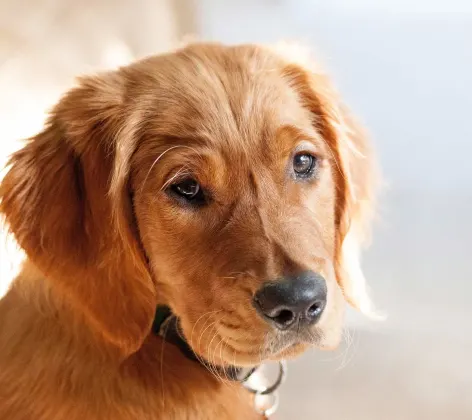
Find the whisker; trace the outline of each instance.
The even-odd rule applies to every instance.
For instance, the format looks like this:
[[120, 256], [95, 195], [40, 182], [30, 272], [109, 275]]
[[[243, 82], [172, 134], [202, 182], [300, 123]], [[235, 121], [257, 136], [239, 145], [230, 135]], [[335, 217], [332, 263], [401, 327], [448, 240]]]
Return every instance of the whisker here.
[[352, 334], [352, 336], [350, 332], [347, 328], [343, 331], [343, 334], [345, 330], [346, 335], [344, 336], [347, 344], [346, 348], [343, 352], [343, 357], [342, 362], [338, 368], [337, 367], [336, 371], [339, 371], [345, 368], [353, 359], [355, 355], [355, 353], [356, 347], [353, 348], [353, 344], [355, 343], [354, 338], [354, 330]]
[[140, 191], [142, 193], [144, 186], [145, 185], [151, 171], [156, 164], [165, 154], [171, 150], [181, 147], [185, 147], [187, 146], [180, 145], [176, 145], [170, 147], [163, 152], [155, 159], [147, 173]]
[[[215, 371], [216, 371], [221, 383], [227, 385], [227, 380], [228, 380], [226, 372], [224, 366], [222, 366], [222, 370], [218, 372], [218, 366], [219, 366], [216, 362], [216, 354], [218, 347], [219, 346], [223, 343], [223, 339], [222, 337], [214, 349], [213, 353], [212, 362], [211, 362], [215, 367]], [[218, 335], [216, 331], [214, 338]], [[220, 353], [220, 361], [221, 359], [221, 351]], [[223, 379], [223, 375], [225, 376]], [[210, 345], [211, 347], [211, 342]]]
[[205, 313], [199, 317], [193, 326], [192, 329], [189, 340], [189, 344], [191, 344], [193, 340], [193, 335], [196, 327], [200, 320], [204, 317], [208, 315], [211, 317], [212, 314], [215, 314], [221, 312], [221, 310], [216, 310], [218, 311], [210, 311]]
[[215, 332], [207, 347], [208, 349], [209, 359], [208, 361], [216, 379], [220, 382], [223, 383], [225, 382], [221, 375], [218, 371], [217, 364], [215, 363], [216, 359], [216, 352], [218, 345], [222, 342], [222, 338], [215, 348], [212, 354], [212, 350], [211, 345], [213, 341], [218, 335], [218, 334], [215, 328]]
[[183, 173], [184, 170], [189, 168], [187, 166], [183, 166], [169, 179], [166, 181], [160, 189], [160, 191], [161, 191], [167, 188], [168, 185], [172, 183], [172, 181], [178, 177], [179, 176], [188, 175], [191, 173], [189, 172]]
[[209, 360], [206, 360], [202, 358], [202, 357], [195, 353], [195, 355], [197, 359], [202, 365], [206, 367], [206, 368], [213, 377], [217, 380], [218, 380], [218, 378], [213, 369]]
[[165, 339], [168, 332], [169, 327], [170, 323], [167, 323], [164, 330], [163, 335], [163, 337], [161, 337], [162, 342], [161, 345], [160, 366], [161, 385], [162, 389], [162, 395], [163, 407], [165, 410], [165, 395], [164, 388], [165, 390], [164, 381], [163, 367], [164, 361], [165, 343]]
[[[202, 331], [198, 340], [198, 348], [200, 348], [201, 338], [202, 340], [203, 336], [208, 329], [216, 323], [216, 321], [212, 321], [214, 322], [210, 322], [210, 324], [203, 329], [205, 330]], [[194, 353], [195, 355], [199, 361], [203, 366], [207, 366], [208, 365], [208, 361], [205, 360], [201, 357], [195, 352]], [[209, 321], [211, 321], [211, 317], [210, 317], [205, 321], [204, 326]], [[217, 379], [209, 366], [209, 369], [208, 369], [213, 376], [215, 376], [215, 379]]]
[[[200, 348], [201, 340], [202, 339], [204, 334], [208, 329], [209, 328], [216, 323], [216, 320], [214, 320], [214, 321], [207, 325], [202, 331], [199, 337], [197, 345], [197, 348]], [[207, 322], [212, 320], [212, 318], [210, 317], [205, 321], [204, 326], [208, 323]], [[190, 342], [189, 344], [191, 344]]]
[[[218, 373], [211, 360], [212, 357], [211, 352], [211, 344], [217, 335], [217, 331], [214, 326], [222, 319], [224, 315], [215, 320], [205, 327], [200, 336], [198, 342], [198, 348], [200, 348], [201, 339], [207, 330], [211, 327], [215, 330], [214, 334], [212, 338], [207, 346], [207, 352], [210, 360], [203, 360], [203, 358], [197, 356], [203, 365], [207, 367], [210, 373], [214, 376], [217, 381], [221, 381], [220, 375]], [[217, 311], [220, 312], [222, 311]]]
[[141, 188], [140, 191], [142, 194], [143, 189], [150, 174], [153, 168], [157, 163], [165, 154], [174, 149], [179, 148], [184, 148], [189, 149], [193, 151], [199, 156], [201, 157], [201, 153], [193, 147], [185, 145], [175, 145], [170, 147], [160, 154], [153, 162], [146, 175]]

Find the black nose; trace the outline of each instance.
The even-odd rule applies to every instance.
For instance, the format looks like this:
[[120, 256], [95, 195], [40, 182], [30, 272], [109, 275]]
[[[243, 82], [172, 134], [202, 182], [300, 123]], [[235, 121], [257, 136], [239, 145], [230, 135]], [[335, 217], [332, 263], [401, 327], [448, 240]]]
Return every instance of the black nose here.
[[319, 319], [326, 305], [327, 293], [326, 282], [322, 276], [311, 271], [306, 271], [295, 276], [285, 277], [278, 281], [265, 283], [257, 292], [254, 297], [254, 305], [260, 314], [267, 320], [278, 328], [284, 330], [299, 324], [308, 325], [316, 323]]

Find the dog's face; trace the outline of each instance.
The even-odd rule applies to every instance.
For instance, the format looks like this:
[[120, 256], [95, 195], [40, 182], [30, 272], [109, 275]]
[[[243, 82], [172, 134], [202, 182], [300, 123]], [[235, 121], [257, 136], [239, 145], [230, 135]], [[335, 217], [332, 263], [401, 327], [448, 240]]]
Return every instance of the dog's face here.
[[[343, 298], [333, 268], [335, 253], [336, 162], [329, 145], [315, 125], [315, 117], [304, 104], [290, 79], [278, 62], [252, 64], [243, 58], [220, 50], [207, 60], [197, 55], [190, 56], [200, 62], [206, 73], [189, 74], [186, 66], [181, 66], [179, 76], [187, 82], [177, 89], [172, 83], [154, 87], [164, 96], [172, 98], [172, 104], [156, 104], [156, 112], [143, 129], [146, 134], [134, 158], [133, 186], [135, 211], [143, 243], [162, 293], [180, 318], [184, 333], [194, 349], [207, 360], [219, 362], [254, 363], [262, 358], [283, 357], [310, 344], [333, 347], [340, 337]], [[305, 273], [321, 276], [320, 283], [289, 287], [273, 302], [259, 302], [256, 296], [264, 296], [262, 289], [270, 283], [293, 283]], [[316, 322], [304, 319], [311, 305], [315, 312], [319, 306]], [[307, 307], [297, 310], [305, 298]], [[277, 321], [285, 315], [291, 319]], [[227, 60], [225, 69], [220, 60]]]
[[[210, 363], [246, 365], [294, 356], [311, 344], [325, 349], [336, 346], [340, 338], [345, 297], [365, 311], [369, 308], [355, 254], [364, 218], [370, 207], [370, 157], [363, 138], [349, 120], [324, 76], [313, 73], [271, 51], [250, 46], [228, 48], [214, 45], [194, 45], [173, 54], [147, 59], [105, 77], [86, 81], [59, 104], [49, 128], [35, 139], [13, 161], [13, 167], [2, 186], [3, 210], [19, 241], [34, 262], [76, 300], [91, 322], [111, 341], [133, 352], [149, 331], [155, 304], [167, 303], [179, 317], [183, 332], [193, 349]], [[29, 184], [44, 182], [65, 169], [72, 187], [53, 185], [54, 195]], [[38, 234], [20, 218], [35, 208], [44, 218]], [[89, 277], [94, 286], [72, 284], [73, 269]], [[39, 155], [43, 149], [54, 150], [58, 162]], [[57, 221], [61, 204], [70, 221]], [[123, 326], [111, 317], [124, 310]], [[43, 166], [36, 168], [31, 155]], [[35, 248], [39, 241], [44, 253]], [[57, 243], [67, 248], [59, 252]], [[33, 182], [32, 176], [44, 175]], [[28, 197], [35, 202], [22, 203]], [[18, 180], [25, 190], [19, 191]], [[87, 287], [95, 290], [93, 297]]]

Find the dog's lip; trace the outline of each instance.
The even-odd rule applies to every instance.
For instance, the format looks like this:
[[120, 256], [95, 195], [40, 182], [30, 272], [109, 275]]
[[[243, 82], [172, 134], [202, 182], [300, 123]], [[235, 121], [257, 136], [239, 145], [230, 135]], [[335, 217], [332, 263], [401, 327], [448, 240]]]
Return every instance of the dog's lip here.
[[260, 352], [262, 351], [257, 351], [253, 349], [244, 349], [234, 345], [234, 344], [231, 340], [227, 340], [224, 338], [222, 338], [223, 341], [228, 348], [233, 351], [240, 355], [249, 356], [260, 356], [264, 354], [262, 353]]
[[241, 341], [236, 341], [232, 338], [221, 332], [219, 332], [219, 337], [228, 349], [238, 355], [244, 357], [257, 357], [261, 360], [271, 360], [280, 357], [286, 353], [296, 349], [300, 346], [315, 345], [320, 338], [319, 334], [315, 331], [311, 330], [311, 332], [305, 331], [293, 332], [295, 331], [278, 331], [272, 338], [273, 345], [272, 348], [266, 348], [262, 350], [259, 346], [255, 347], [251, 346], [241, 346]]
[[276, 342], [277, 349], [271, 354], [276, 356], [282, 353], [295, 349], [300, 346], [307, 345], [311, 346], [317, 344], [319, 337], [310, 335], [310, 336], [303, 334], [297, 334], [290, 337], [284, 336], [279, 336]]

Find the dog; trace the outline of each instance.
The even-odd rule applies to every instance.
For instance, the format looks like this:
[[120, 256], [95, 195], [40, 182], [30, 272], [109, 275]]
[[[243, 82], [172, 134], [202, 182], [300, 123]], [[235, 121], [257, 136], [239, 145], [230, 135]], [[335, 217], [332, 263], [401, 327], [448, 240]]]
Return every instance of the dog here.
[[[277, 48], [248, 45], [228, 46], [198, 42], [167, 54], [149, 57], [117, 70], [83, 78], [54, 107], [43, 131], [28, 140], [24, 147], [12, 155], [8, 171], [0, 186], [0, 209], [14, 237], [27, 255], [23, 268], [0, 303], [0, 418], [9, 420], [100, 419], [261, 419], [253, 404], [253, 398], [229, 372], [297, 356], [310, 347], [333, 349], [340, 342], [345, 302], [370, 315], [373, 310], [359, 262], [359, 252], [367, 236], [375, 195], [375, 160], [366, 135], [337, 94], [328, 77], [306, 61]], [[166, 328], [174, 332], [172, 341], [166, 337]]]

